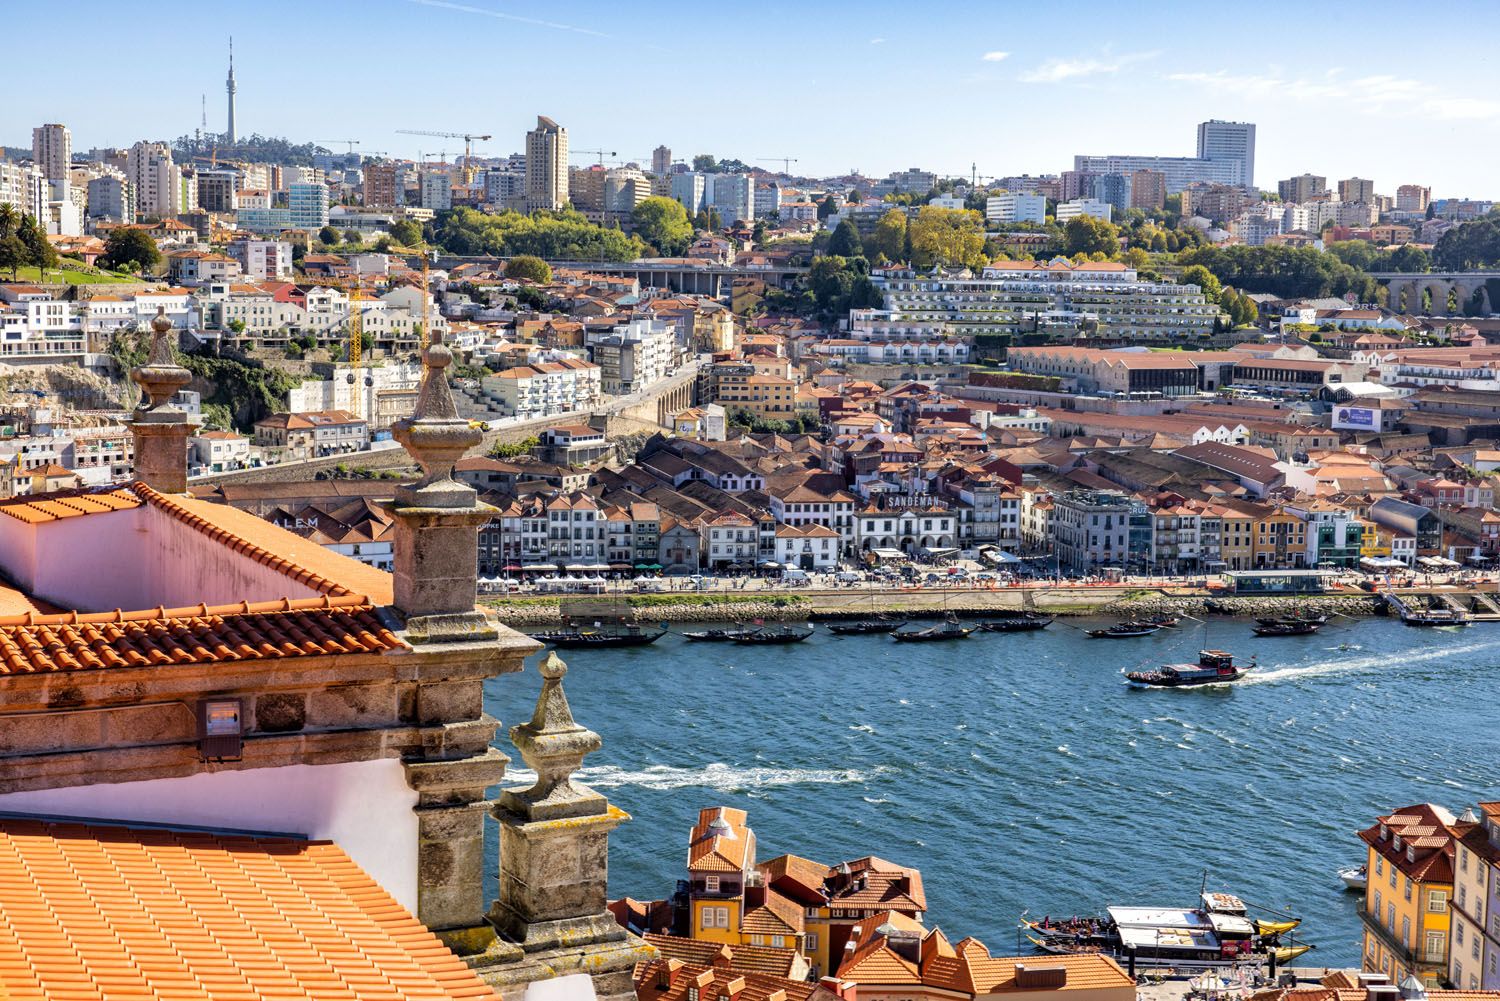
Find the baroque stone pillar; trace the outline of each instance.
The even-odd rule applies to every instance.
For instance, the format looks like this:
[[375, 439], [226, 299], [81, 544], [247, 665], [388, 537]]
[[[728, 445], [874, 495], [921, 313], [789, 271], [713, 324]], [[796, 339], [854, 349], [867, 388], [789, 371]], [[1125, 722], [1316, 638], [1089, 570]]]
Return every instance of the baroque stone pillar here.
[[538, 778], [530, 789], [506, 789], [492, 813], [501, 825], [499, 894], [488, 915], [499, 936], [484, 956], [471, 958], [469, 963], [507, 998], [519, 997], [529, 982], [570, 973], [589, 973], [600, 999], [633, 999], [632, 969], [639, 960], [650, 958], [654, 951], [622, 928], [606, 910], [609, 833], [629, 816], [589, 788], [571, 779], [585, 757], [603, 744], [598, 735], [574, 721], [561, 684], [567, 668], [554, 651], [538, 668], [544, 681], [532, 719], [511, 729], [512, 740]]
[[187, 489], [187, 441], [192, 427], [186, 413], [171, 403], [177, 392], [191, 381], [191, 372], [174, 363], [167, 337], [174, 325], [160, 306], [157, 315], [152, 321], [152, 339], [147, 364], [132, 370], [130, 377], [142, 387], [143, 398], [133, 412], [130, 424], [134, 441], [134, 466], [137, 479], [153, 489], [165, 493], [185, 493]]

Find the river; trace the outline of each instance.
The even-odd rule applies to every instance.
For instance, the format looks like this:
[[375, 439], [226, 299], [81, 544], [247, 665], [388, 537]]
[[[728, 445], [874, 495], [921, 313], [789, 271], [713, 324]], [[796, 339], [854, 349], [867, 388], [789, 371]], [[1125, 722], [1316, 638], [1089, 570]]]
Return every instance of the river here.
[[[1193, 905], [1202, 882], [1306, 919], [1300, 937], [1319, 946], [1306, 960], [1318, 966], [1359, 964], [1357, 895], [1343, 893], [1336, 869], [1364, 859], [1355, 831], [1392, 808], [1430, 800], [1457, 812], [1480, 799], [1500, 799], [1500, 738], [1494, 685], [1500, 670], [1500, 627], [1479, 624], [1462, 630], [1412, 630], [1392, 620], [1336, 620], [1315, 636], [1257, 640], [1244, 620], [1220, 620], [1132, 640], [1089, 640], [1077, 620], [1060, 620], [1041, 633], [975, 634], [967, 641], [897, 645], [885, 637], [836, 637], [823, 630], [798, 647], [744, 647], [687, 643], [674, 634], [637, 651], [562, 651], [570, 666], [565, 688], [577, 719], [605, 738], [579, 776], [633, 816], [612, 838], [610, 893], [645, 899], [669, 896], [685, 865], [688, 833], [700, 807], [724, 804], [747, 809], [762, 860], [787, 851], [830, 863], [872, 854], [922, 870], [928, 902], [927, 924], [941, 926], [952, 941], [972, 933], [998, 954], [1014, 954], [1017, 914], [1092, 912], [1109, 904]], [[1191, 660], [1205, 644], [1260, 658], [1256, 673], [1232, 687], [1135, 691], [1122, 685], [1119, 668]], [[507, 727], [529, 717], [540, 682], [531, 659], [526, 673], [491, 680], [486, 705]]]

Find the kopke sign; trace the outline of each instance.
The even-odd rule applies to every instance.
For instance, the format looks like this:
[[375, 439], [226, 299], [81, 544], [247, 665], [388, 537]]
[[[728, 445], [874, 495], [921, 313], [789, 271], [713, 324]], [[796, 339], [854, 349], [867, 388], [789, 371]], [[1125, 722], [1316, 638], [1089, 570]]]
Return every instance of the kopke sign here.
[[1360, 430], [1374, 430], [1378, 428], [1377, 411], [1371, 408], [1349, 407], [1337, 407], [1335, 412], [1332, 426], [1337, 429]]

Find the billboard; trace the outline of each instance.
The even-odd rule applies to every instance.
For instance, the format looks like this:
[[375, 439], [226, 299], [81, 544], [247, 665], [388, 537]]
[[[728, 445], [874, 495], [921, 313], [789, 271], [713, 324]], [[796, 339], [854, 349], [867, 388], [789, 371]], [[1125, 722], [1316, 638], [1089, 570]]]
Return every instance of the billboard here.
[[1334, 409], [1332, 425], [1333, 429], [1362, 431], [1376, 431], [1380, 430], [1379, 411], [1368, 407], [1339, 406]]

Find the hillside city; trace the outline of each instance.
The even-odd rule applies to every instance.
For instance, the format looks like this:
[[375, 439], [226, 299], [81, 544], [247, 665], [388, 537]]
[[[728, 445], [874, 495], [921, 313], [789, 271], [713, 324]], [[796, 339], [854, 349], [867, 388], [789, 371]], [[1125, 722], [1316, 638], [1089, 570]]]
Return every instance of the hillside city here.
[[[413, 160], [360, 151], [361, 142], [240, 133], [231, 62], [226, 129], [107, 148], [55, 121], [0, 149], [0, 998], [471, 998], [669, 1001], [1167, 1001], [1500, 1001], [1500, 795], [1459, 785], [1456, 808], [1421, 802], [1360, 816], [1342, 838], [1360, 921], [1359, 969], [1324, 968], [1284, 923], [1215, 891], [1131, 939], [1131, 918], [1022, 919], [1035, 956], [930, 915], [921, 870], [874, 853], [842, 860], [813, 835], [764, 859], [746, 809], [705, 801], [687, 833], [638, 817], [676, 862], [673, 880], [626, 895], [608, 881], [609, 837], [628, 814], [574, 776], [602, 739], [573, 716], [555, 648], [519, 677], [526, 659], [630, 601], [638, 617], [861, 616], [882, 601], [951, 622], [1014, 602], [1015, 615], [1126, 614], [1114, 602], [1147, 593], [1209, 609], [1295, 627], [1324, 605], [1439, 627], [1500, 621], [1500, 205], [1476, 192], [1318, 175], [1318, 146], [1305, 148], [1307, 174], [1259, 176], [1255, 123], [1202, 120], [1172, 150], [1078, 154], [1049, 174], [955, 175], [916, 166], [882, 175], [803, 176], [795, 158], [655, 150], [633, 160], [541, 113], [523, 135], [401, 130], [434, 149]], [[501, 754], [492, 683], [537, 699]], [[1121, 624], [1172, 629], [1179, 618], [1154, 608]], [[516, 630], [539, 623], [575, 629], [531, 637]]]

